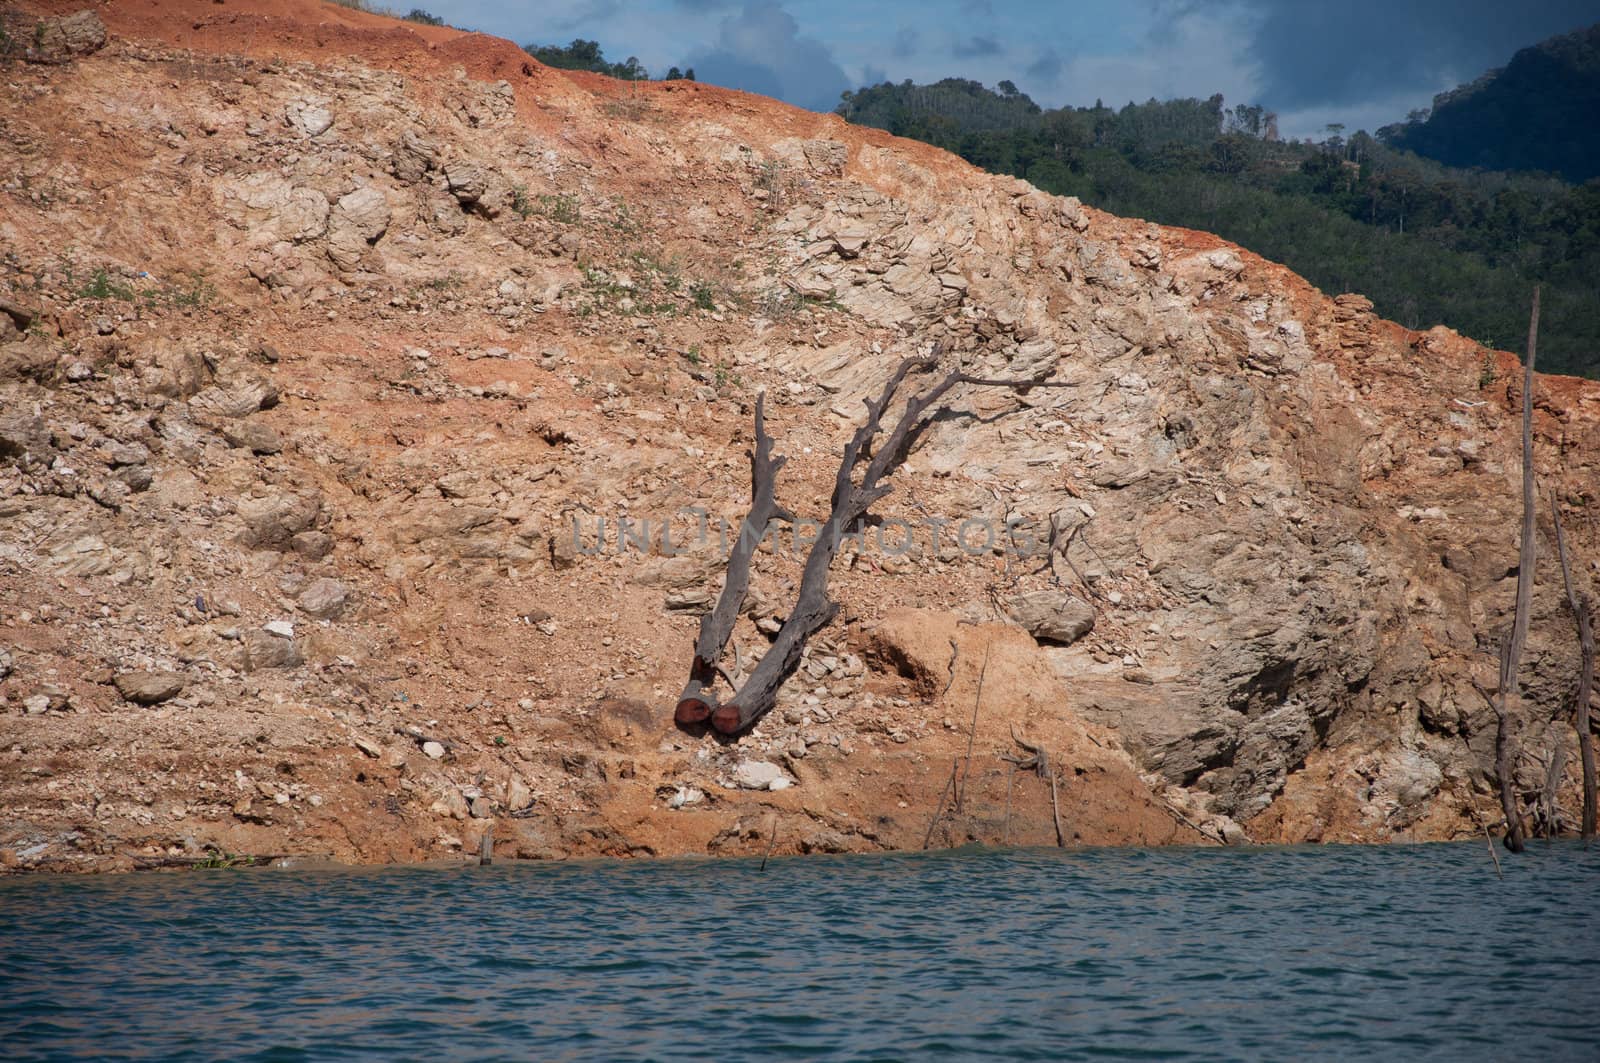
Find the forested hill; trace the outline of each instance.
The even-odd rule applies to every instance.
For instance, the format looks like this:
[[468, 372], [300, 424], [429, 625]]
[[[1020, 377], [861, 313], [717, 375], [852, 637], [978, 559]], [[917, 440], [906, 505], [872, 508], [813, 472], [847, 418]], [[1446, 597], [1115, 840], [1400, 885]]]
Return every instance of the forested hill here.
[[1431, 112], [1415, 113], [1407, 123], [1382, 129], [1378, 134], [1392, 144], [1453, 166], [1548, 171], [1579, 182], [1600, 176], [1600, 24], [1519, 50], [1506, 67], [1492, 71], [1472, 83], [1436, 97]]
[[1521, 349], [1532, 283], [1544, 283], [1539, 362], [1544, 370], [1600, 377], [1600, 179], [1576, 186], [1555, 177], [1458, 170], [1389, 145], [1363, 132], [1346, 138], [1337, 126], [1322, 144], [1282, 143], [1272, 114], [1257, 106], [1225, 107], [1223, 97], [1046, 110], [1005, 81], [994, 91], [972, 81], [950, 79], [931, 85], [885, 84], [846, 94], [837, 111], [847, 119], [941, 146], [988, 170], [1019, 176], [1052, 193], [1070, 195], [1115, 214], [1210, 231], [1290, 267], [1330, 294], [1354, 290], [1370, 296], [1381, 314], [1414, 329], [1443, 323], [1490, 345]]

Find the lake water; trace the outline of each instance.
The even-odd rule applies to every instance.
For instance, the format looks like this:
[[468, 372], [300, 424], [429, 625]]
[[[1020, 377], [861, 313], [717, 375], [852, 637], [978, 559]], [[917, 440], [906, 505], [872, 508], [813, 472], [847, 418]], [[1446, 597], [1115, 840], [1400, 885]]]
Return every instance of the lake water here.
[[1502, 854], [1503, 882], [1482, 844], [1359, 848], [960, 851], [932, 854], [773, 859], [763, 873], [755, 861], [678, 861], [299, 871], [215, 871], [98, 878], [25, 878], [0, 881], [0, 1058], [299, 1059], [303, 1058], [796, 1059], [1360, 1058], [1596, 1060], [1600, 1054], [1600, 847], [1534, 844], [1522, 858]]

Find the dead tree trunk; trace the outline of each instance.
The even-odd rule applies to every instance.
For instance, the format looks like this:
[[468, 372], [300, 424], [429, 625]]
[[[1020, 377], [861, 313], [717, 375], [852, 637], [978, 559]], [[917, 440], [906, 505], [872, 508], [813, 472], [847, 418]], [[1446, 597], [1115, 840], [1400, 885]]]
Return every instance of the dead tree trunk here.
[[764, 424], [764, 396], [759, 396], [755, 408], [755, 442], [750, 452], [752, 481], [751, 504], [729, 556], [724, 585], [714, 609], [702, 617], [689, 678], [676, 706], [675, 719], [680, 724], [696, 724], [705, 721], [718, 705], [714, 689], [720, 658], [731, 636], [748, 589], [751, 560], [773, 519], [793, 519], [775, 500], [775, 480], [787, 458], [772, 456], [772, 443]]
[[[798, 665], [806, 642], [833, 619], [840, 607], [828, 597], [827, 584], [831, 566], [844, 537], [860, 529], [870, 507], [893, 489], [882, 481], [903, 462], [914, 440], [928, 425], [924, 415], [953, 388], [962, 384], [1011, 388], [1023, 392], [1035, 387], [1070, 386], [1064, 382], [979, 378], [955, 370], [927, 390], [908, 400], [900, 419], [869, 459], [872, 446], [881, 429], [880, 420], [894, 401], [898, 389], [910, 374], [932, 370], [937, 364], [937, 350], [933, 356], [903, 360], [876, 399], [867, 399], [867, 417], [844, 448], [832, 495], [830, 512], [807, 556], [794, 607], [765, 654], [730, 701], [710, 709], [710, 722], [720, 733], [732, 735], [747, 729], [774, 707], [778, 691]], [[853, 479], [857, 465], [867, 463], [859, 485]], [[729, 586], [734, 582], [734, 558], [730, 558]], [[747, 555], [739, 563], [747, 569], [750, 559]]]
[[1505, 844], [1513, 853], [1524, 850], [1524, 832], [1514, 780], [1516, 758], [1512, 730], [1512, 710], [1515, 704], [1518, 668], [1528, 632], [1536, 555], [1535, 473], [1533, 464], [1532, 419], [1536, 343], [1540, 303], [1540, 288], [1534, 287], [1527, 351], [1525, 360], [1522, 405], [1523, 514], [1515, 608], [1512, 629], [1502, 645], [1498, 695], [1494, 703], [1497, 720], [1496, 745], [1496, 764], [1502, 807], [1506, 820]]
[[1557, 547], [1568, 602], [1576, 621], [1580, 650], [1580, 671], [1573, 713], [1581, 763], [1583, 795], [1581, 834], [1586, 843], [1596, 834], [1597, 799], [1596, 765], [1589, 703], [1593, 686], [1595, 650], [1591, 604], [1588, 596], [1576, 589], [1566, 550], [1558, 503], [1553, 493], [1551, 499]]

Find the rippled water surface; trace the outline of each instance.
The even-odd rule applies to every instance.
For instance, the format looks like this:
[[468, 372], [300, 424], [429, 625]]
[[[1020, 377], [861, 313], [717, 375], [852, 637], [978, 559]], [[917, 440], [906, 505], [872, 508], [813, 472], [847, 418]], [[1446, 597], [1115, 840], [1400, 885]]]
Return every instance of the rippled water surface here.
[[585, 1059], [1302, 1058], [1600, 1058], [1600, 848], [1535, 845], [1497, 880], [1484, 845], [1214, 850], [962, 851], [958, 853], [773, 860], [763, 874], [755, 861], [686, 861], [287, 872], [228, 872], [0, 881], [0, 1058], [286, 1059], [355, 1057]]

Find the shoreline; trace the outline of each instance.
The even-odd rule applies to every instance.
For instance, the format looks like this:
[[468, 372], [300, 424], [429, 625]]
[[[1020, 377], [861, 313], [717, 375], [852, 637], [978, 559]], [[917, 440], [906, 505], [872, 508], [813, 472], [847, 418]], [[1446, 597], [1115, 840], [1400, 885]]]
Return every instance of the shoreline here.
[[[717, 863], [760, 860], [767, 857], [784, 859], [877, 856], [902, 856], [1039, 852], [1079, 853], [1101, 851], [1233, 850], [1264, 853], [1286, 850], [1317, 850], [1347, 848], [1384, 848], [1473, 844], [1483, 840], [1465, 836], [1452, 838], [1400, 838], [1368, 841], [1288, 842], [1248, 842], [1236, 845], [1192, 843], [1151, 844], [997, 845], [978, 843], [932, 848], [885, 848], [844, 852], [754, 851], [722, 854], [689, 852], [627, 855], [581, 854], [545, 857], [496, 857], [487, 866], [474, 857], [362, 862], [342, 860], [330, 854], [275, 854], [268, 856], [241, 854], [218, 854], [212, 857], [165, 857], [157, 864], [126, 866], [0, 868], [0, 879], [107, 877], [143, 875], [176, 875], [207, 872], [239, 872], [364, 871], [388, 869], [456, 870], [483, 867], [580, 864], [613, 865], [668, 862]], [[1553, 844], [1582, 842], [1578, 835], [1540, 840]]]

